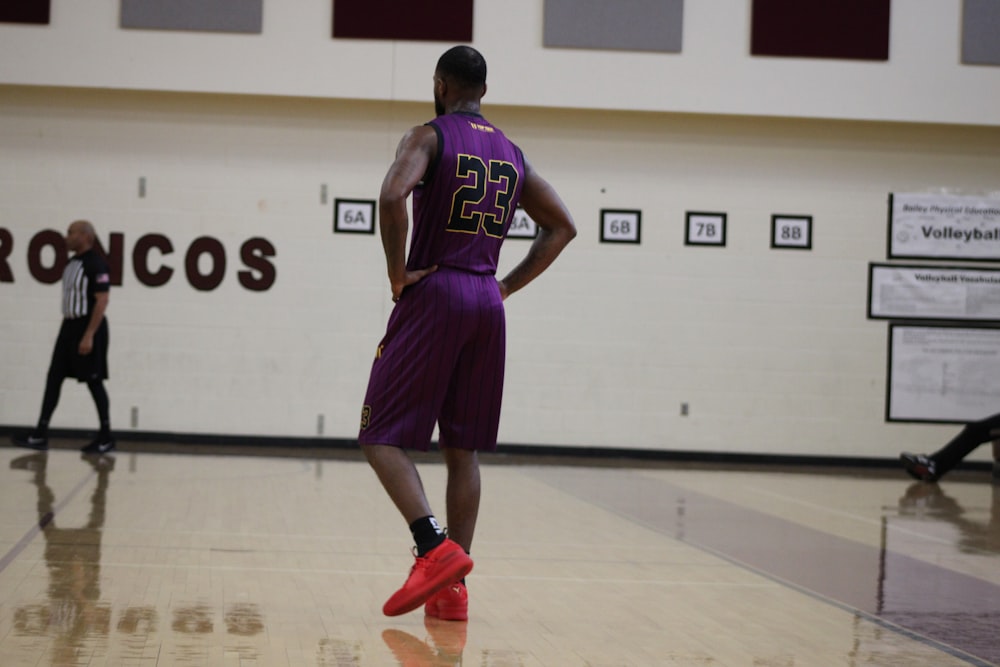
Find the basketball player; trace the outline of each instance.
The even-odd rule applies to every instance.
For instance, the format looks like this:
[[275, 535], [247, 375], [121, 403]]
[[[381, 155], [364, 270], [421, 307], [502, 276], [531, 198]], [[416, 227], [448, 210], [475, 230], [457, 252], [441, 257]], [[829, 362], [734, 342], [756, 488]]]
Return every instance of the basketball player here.
[[109, 302], [110, 271], [106, 262], [95, 247], [96, 235], [93, 225], [86, 220], [77, 220], [69, 226], [66, 237], [66, 246], [74, 255], [67, 263], [62, 277], [63, 297], [62, 302], [63, 320], [54, 348], [47, 377], [41, 412], [36, 428], [32, 433], [12, 438], [16, 445], [37, 450], [48, 450], [48, 428], [51, 417], [59, 401], [63, 380], [69, 376], [86, 383], [97, 409], [100, 428], [97, 438], [81, 449], [86, 454], [103, 454], [116, 448], [110, 431], [109, 400], [103, 381], [108, 378], [107, 354], [109, 339], [108, 323], [104, 315]]
[[939, 450], [931, 455], [917, 454], [906, 452], [901, 453], [900, 458], [904, 469], [915, 479], [927, 482], [935, 482], [964, 459], [969, 454], [980, 445], [988, 441], [994, 441], [993, 449], [994, 457], [994, 477], [1000, 478], [1000, 412], [980, 421], [968, 423], [960, 433]]
[[[527, 163], [518, 147], [480, 114], [480, 101], [486, 91], [486, 62], [480, 53], [469, 46], [456, 46], [441, 55], [432, 80], [437, 118], [405, 133], [381, 187], [379, 206], [380, 227], [394, 306], [373, 364], [362, 413], [359, 443], [382, 485], [408, 524], [416, 544], [416, 561], [404, 586], [387, 600], [382, 611], [392, 617], [424, 606], [426, 615], [447, 620], [467, 619], [467, 592], [463, 580], [474, 564], [469, 556], [481, 498], [478, 452], [496, 450], [505, 360], [505, 320], [503, 300], [542, 273], [577, 234], [572, 218], [554, 189]], [[447, 536], [433, 514], [408, 450], [427, 451], [436, 421], [439, 428], [439, 443], [447, 469]], [[539, 226], [539, 234], [521, 262], [500, 281], [495, 276], [500, 248], [518, 203]], [[408, 258], [404, 252], [409, 223], [406, 202], [413, 193], [413, 230]]]

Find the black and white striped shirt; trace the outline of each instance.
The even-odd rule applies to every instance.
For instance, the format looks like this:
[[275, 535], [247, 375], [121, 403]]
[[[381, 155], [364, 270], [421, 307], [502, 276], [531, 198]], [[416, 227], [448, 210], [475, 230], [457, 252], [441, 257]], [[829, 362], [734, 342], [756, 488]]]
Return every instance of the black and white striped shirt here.
[[92, 249], [71, 258], [64, 269], [62, 281], [63, 291], [62, 312], [65, 319], [87, 318], [91, 314], [98, 292], [108, 292], [110, 286], [110, 278], [109, 267], [99, 253]]

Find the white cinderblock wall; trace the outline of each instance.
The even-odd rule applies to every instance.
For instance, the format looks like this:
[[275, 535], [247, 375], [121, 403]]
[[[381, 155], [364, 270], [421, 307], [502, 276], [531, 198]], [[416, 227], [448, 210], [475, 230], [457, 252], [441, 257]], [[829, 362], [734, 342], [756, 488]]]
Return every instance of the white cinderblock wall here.
[[[541, 2], [518, 0], [513, 13], [491, 16], [499, 3], [477, 3], [475, 43], [491, 61], [490, 91], [484, 111], [518, 141], [536, 167], [558, 187], [575, 215], [581, 234], [551, 271], [508, 302], [509, 362], [501, 440], [507, 443], [762, 453], [893, 457], [902, 448], [933, 448], [956, 430], [953, 426], [886, 424], [884, 418], [887, 325], [865, 319], [867, 264], [886, 259], [886, 198], [890, 192], [945, 188], [995, 192], [1000, 175], [1000, 68], [947, 67], [915, 46], [928, 29], [913, 8], [948, 26], [959, 3], [918, 1], [894, 8], [891, 63], [806, 63], [745, 57], [749, 3], [687, 3], [684, 54], [662, 56], [540, 49]], [[8, 261], [15, 282], [0, 284], [0, 425], [31, 424], [37, 415], [49, 353], [58, 323], [58, 285], [40, 285], [27, 270], [28, 244], [35, 234], [82, 217], [94, 220], [106, 247], [113, 232], [124, 240], [123, 284], [112, 292], [111, 398], [114, 427], [127, 432], [135, 409], [140, 431], [307, 436], [354, 436], [370, 360], [391, 308], [378, 236], [332, 234], [332, 202], [336, 197], [373, 199], [402, 131], [430, 117], [430, 72], [442, 45], [329, 41], [328, 28], [295, 31], [305, 13], [330, 9], [268, 6], [263, 37], [118, 32], [110, 1], [102, 9], [41, 31], [0, 25], [0, 127], [0, 226], [14, 238]], [[185, 275], [184, 256], [193, 239], [208, 235], [223, 243], [227, 265], [222, 285], [209, 292], [193, 289]], [[248, 291], [238, 283], [241, 244], [259, 236], [275, 245], [276, 282], [267, 292]], [[770, 217], [774, 212], [814, 215], [814, 249], [809, 252], [769, 249]], [[685, 247], [683, 223], [686, 210], [725, 211], [729, 217], [726, 248]], [[638, 208], [644, 213], [641, 246], [599, 244], [600, 208]], [[149, 288], [137, 281], [131, 255], [138, 239], [154, 232], [170, 238], [172, 254], [149, 253], [149, 269], [173, 268], [167, 284]], [[67, 382], [53, 426], [86, 428], [95, 421], [85, 388]], [[263, 64], [253, 77], [230, 54], [253, 42], [287, 67]], [[927, 89], [962, 92], [969, 104], [930, 104]], [[203, 56], [201, 69], [172, 64], [164, 55], [181, 45], [187, 59]], [[816, 71], [831, 75], [836, 99], [813, 92]], [[75, 51], [81, 29], [101, 38], [93, 55]], [[509, 240], [502, 261], [508, 269], [526, 249], [527, 241]], [[733, 22], [730, 31], [699, 33], [722, 16]], [[906, 82], [921, 72], [934, 79], [919, 87]], [[878, 99], [868, 93], [876, 83], [893, 94]]]

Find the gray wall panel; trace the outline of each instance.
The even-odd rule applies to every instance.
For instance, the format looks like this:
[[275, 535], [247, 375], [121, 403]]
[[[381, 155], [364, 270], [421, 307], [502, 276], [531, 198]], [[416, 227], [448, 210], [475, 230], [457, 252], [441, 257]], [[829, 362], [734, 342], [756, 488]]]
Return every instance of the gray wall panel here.
[[549, 47], [560, 47], [675, 52], [681, 52], [682, 36], [683, 0], [544, 0], [544, 46]]
[[1000, 0], [965, 0], [963, 12], [962, 62], [970, 64], [991, 64], [1000, 65]]
[[262, 31], [262, 0], [121, 0], [121, 27], [126, 28], [258, 33]]

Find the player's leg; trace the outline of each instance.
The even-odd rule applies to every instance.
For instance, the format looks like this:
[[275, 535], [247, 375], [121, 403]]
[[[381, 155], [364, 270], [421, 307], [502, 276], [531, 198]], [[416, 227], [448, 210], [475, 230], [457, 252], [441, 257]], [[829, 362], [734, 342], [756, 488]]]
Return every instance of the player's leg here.
[[443, 452], [448, 474], [446, 494], [446, 504], [448, 536], [462, 546], [466, 552], [470, 553], [479, 511], [481, 492], [481, 482], [478, 457], [478, 452], [454, 448], [444, 448]]
[[[446, 500], [449, 539], [454, 540], [467, 554], [471, 554], [471, 546], [477, 522], [481, 491], [480, 475], [477, 451], [449, 447], [442, 448], [448, 474]], [[426, 616], [447, 621], [464, 621], [468, 619], [468, 592], [465, 579], [461, 577], [449, 583], [429, 598], [423, 607]]]
[[[472, 278], [464, 293], [476, 295], [475, 333], [468, 340], [460, 355], [443, 405], [439, 422], [442, 446], [448, 473], [446, 502], [449, 536], [460, 544], [469, 554], [476, 529], [481, 497], [481, 481], [478, 452], [496, 450], [503, 385], [505, 354], [505, 322], [502, 302], [494, 280], [489, 276]], [[463, 579], [452, 583], [430, 598], [425, 606], [425, 614], [440, 620], [463, 621], [468, 619], [468, 592]]]
[[[386, 334], [378, 346], [372, 366], [365, 397], [358, 440], [367, 459], [389, 496], [408, 524], [432, 515], [420, 477], [407, 450], [427, 451], [448, 382], [448, 375], [456, 353], [441, 343], [441, 319], [434, 304], [448, 300], [435, 298], [433, 275], [408, 290], [406, 296], [395, 307], [389, 321]], [[418, 544], [418, 551], [426, 550], [426, 545]]]
[[383, 606], [383, 612], [390, 616], [406, 613], [424, 604], [435, 592], [471, 570], [472, 562], [460, 545], [446, 538], [431, 510], [418, 473], [407, 449], [428, 450], [436, 418], [445, 394], [457, 349], [441, 342], [452, 340], [453, 328], [447, 284], [434, 274], [410, 288], [394, 309], [373, 365], [363, 411], [359, 442], [370, 464], [389, 496], [408, 524], [417, 547], [417, 559], [406, 582]]
[[466, 575], [472, 568], [473, 562], [461, 546], [445, 536], [430, 510], [418, 472], [407, 452], [397, 447], [385, 445], [363, 444], [362, 449], [388, 494], [407, 522], [417, 545], [417, 559], [405, 583], [383, 604], [383, 613], [389, 616], [401, 615], [422, 606], [441, 589]]
[[449, 535], [470, 551], [478, 516], [481, 488], [478, 451], [495, 451], [498, 431], [503, 389], [505, 358], [505, 319], [502, 301], [493, 278], [489, 276], [473, 276], [465, 292], [472, 293], [477, 304], [475, 329], [457, 359], [451, 382], [441, 410], [439, 423], [441, 444], [448, 470], [447, 511]]
[[407, 452], [397, 446], [374, 444], [362, 444], [361, 448], [367, 460], [390, 498], [402, 515], [408, 525], [421, 518], [432, 514], [422, 483], [415, 465]]

